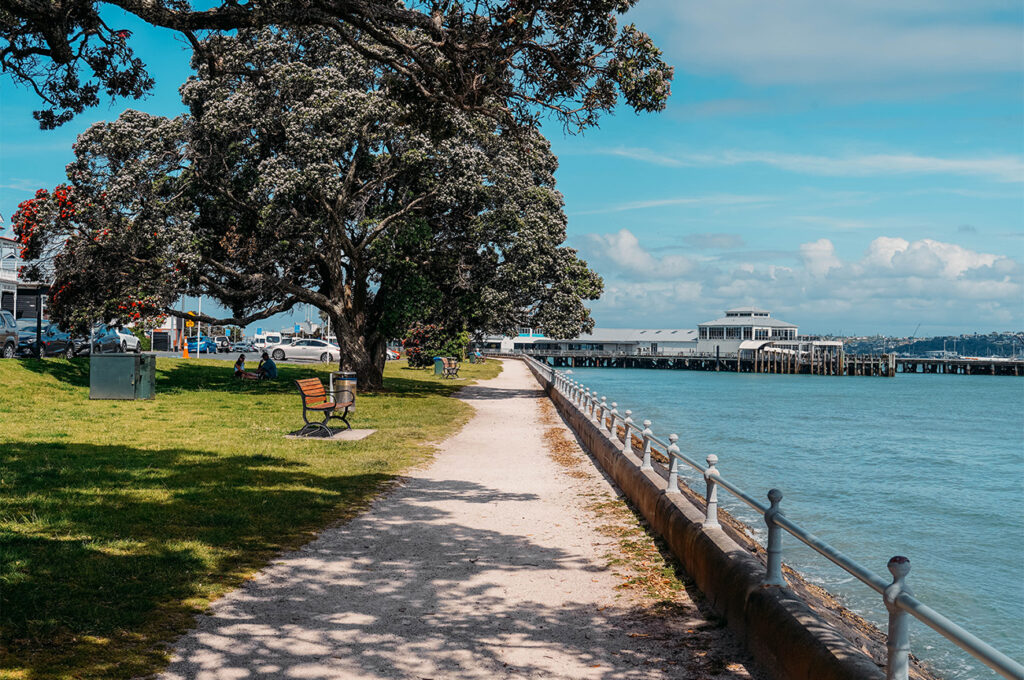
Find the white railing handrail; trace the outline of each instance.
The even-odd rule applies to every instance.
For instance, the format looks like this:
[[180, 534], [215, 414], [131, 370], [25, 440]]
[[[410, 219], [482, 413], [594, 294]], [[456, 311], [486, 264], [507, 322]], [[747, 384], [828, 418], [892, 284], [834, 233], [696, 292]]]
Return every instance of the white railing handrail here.
[[[887, 565], [894, 579], [890, 582], [854, 560], [782, 514], [779, 506], [783, 494], [775, 489], [768, 491], [770, 505], [765, 506], [719, 473], [717, 456], [709, 455], [707, 467], [682, 453], [675, 443], [677, 435], [670, 435], [668, 444], [649, 430], [650, 421], [644, 421], [642, 429], [629, 418], [624, 424], [623, 446], [631, 449], [633, 429], [643, 442], [643, 468], [650, 469], [651, 444], [658, 445], [670, 462], [669, 477], [666, 493], [678, 493], [678, 461], [685, 463], [699, 472], [707, 482], [705, 528], [718, 528], [716, 488], [721, 486], [762, 515], [768, 528], [766, 585], [786, 586], [781, 569], [781, 528], [883, 596], [889, 615], [889, 663], [887, 669], [887, 680], [906, 680], [908, 672], [909, 639], [902, 614], [909, 614], [934, 630], [1006, 678], [1024, 680], [1024, 666], [913, 597], [904, 581], [910, 570], [909, 559], [899, 556], [893, 557]], [[610, 411], [605, 397], [597, 398], [595, 393], [543, 363], [526, 354], [523, 358], [544, 376], [561, 393], [618, 442], [618, 414], [614, 403]], [[613, 424], [606, 426], [610, 416]]]

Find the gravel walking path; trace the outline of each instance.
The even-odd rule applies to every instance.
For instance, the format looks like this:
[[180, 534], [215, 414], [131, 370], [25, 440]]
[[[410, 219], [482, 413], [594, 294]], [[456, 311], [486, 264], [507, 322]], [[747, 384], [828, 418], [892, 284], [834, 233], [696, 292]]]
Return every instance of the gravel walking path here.
[[751, 678], [747, 657], [721, 625], [705, 620], [686, 597], [672, 616], [654, 615], [636, 595], [619, 588], [624, 578], [609, 566], [608, 554], [616, 550], [617, 541], [598, 530], [601, 521], [590, 509], [595, 495], [613, 500], [616, 492], [587, 461], [585, 473], [570, 474], [552, 459], [539, 418], [542, 393], [522, 362], [506, 361], [500, 377], [463, 390], [458, 394], [478, 411], [463, 430], [443, 443], [431, 464], [410, 472], [405, 483], [378, 499], [367, 512], [344, 525], [331, 528], [301, 550], [283, 555], [245, 585], [215, 603], [192, 631], [177, 642], [173, 661], [162, 680], [393, 678], [590, 678], [606, 680], [652, 678]]

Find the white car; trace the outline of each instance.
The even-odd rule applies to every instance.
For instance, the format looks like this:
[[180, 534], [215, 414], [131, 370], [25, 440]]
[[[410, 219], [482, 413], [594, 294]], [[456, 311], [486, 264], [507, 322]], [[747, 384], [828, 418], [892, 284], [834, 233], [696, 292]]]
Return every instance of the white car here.
[[299, 359], [318, 360], [325, 363], [336, 361], [340, 358], [340, 349], [337, 345], [318, 339], [298, 339], [288, 344], [282, 343], [267, 348], [268, 352], [273, 359], [277, 361], [289, 359]]
[[113, 326], [102, 324], [93, 331], [93, 341], [96, 353], [117, 352], [133, 352], [137, 353], [141, 351], [141, 344], [139, 339], [127, 329], [121, 326]]

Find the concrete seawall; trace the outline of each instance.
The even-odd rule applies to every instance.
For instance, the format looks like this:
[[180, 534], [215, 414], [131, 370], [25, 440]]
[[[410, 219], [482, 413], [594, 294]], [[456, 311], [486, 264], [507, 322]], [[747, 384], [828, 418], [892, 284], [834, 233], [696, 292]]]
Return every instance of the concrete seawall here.
[[884, 680], [884, 672], [864, 648], [878, 645], [878, 638], [856, 645], [816, 612], [791, 588], [765, 587], [760, 584], [766, 568], [750, 546], [724, 524], [722, 529], [703, 529], [704, 512], [684, 494], [673, 496], [664, 494], [664, 470], [643, 471], [638, 457], [624, 452], [622, 444], [612, 438], [552, 387], [545, 377], [530, 366], [531, 370], [584, 447], [599, 463], [669, 547], [710, 603], [768, 672], [780, 680]]

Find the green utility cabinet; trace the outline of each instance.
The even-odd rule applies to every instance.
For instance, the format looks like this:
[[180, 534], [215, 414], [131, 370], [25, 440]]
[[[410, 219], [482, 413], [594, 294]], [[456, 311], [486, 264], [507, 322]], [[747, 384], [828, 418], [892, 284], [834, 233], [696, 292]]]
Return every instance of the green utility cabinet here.
[[141, 399], [153, 399], [155, 395], [155, 354], [113, 353], [111, 354], [98, 354], [90, 356], [90, 399], [136, 400]]

